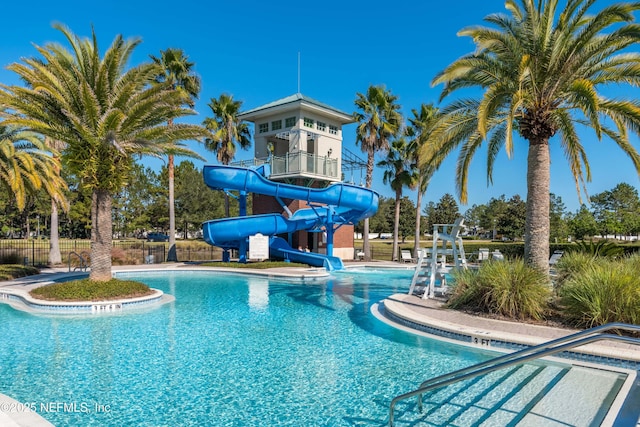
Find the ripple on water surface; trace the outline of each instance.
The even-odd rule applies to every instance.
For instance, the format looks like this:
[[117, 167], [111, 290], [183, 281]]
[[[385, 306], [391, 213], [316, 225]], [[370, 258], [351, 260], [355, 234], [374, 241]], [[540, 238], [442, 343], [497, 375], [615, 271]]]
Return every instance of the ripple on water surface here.
[[325, 281], [302, 283], [219, 273], [196, 272], [127, 275], [176, 296], [176, 301], [149, 312], [71, 318], [32, 316], [0, 304], [0, 322], [8, 333], [0, 350], [0, 391], [25, 403], [59, 403], [67, 405], [37, 407], [39, 413], [56, 425], [75, 426], [204, 426], [226, 426], [303, 425], [326, 426], [384, 425], [391, 398], [416, 386], [424, 379], [487, 358], [464, 348], [408, 334], [385, 325], [370, 314], [370, 305], [391, 294], [409, 289], [411, 271], [342, 272]]

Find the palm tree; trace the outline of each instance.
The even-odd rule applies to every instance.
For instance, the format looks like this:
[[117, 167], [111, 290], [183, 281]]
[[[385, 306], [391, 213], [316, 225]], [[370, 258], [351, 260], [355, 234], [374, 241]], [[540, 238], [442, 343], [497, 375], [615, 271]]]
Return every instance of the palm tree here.
[[439, 109], [432, 104], [422, 104], [419, 110], [412, 109], [413, 117], [409, 119], [410, 125], [407, 130], [408, 136], [412, 138], [409, 144], [408, 154], [418, 169], [418, 178], [415, 184], [417, 188], [416, 213], [416, 223], [413, 253], [416, 255], [419, 248], [421, 235], [421, 222], [422, 198], [426, 191], [431, 178], [435, 170], [432, 164], [429, 162], [422, 161], [422, 152], [429, 149], [427, 146], [430, 142], [431, 133], [440, 115]]
[[548, 273], [549, 246], [550, 142], [554, 134], [569, 163], [579, 196], [581, 187], [592, 178], [585, 150], [577, 134], [577, 125], [593, 129], [597, 138], [610, 137], [630, 158], [640, 174], [640, 156], [629, 140], [629, 131], [640, 133], [640, 101], [606, 97], [598, 90], [606, 85], [627, 83], [636, 86], [640, 84], [640, 55], [637, 51], [640, 32], [632, 13], [640, 8], [640, 3], [615, 3], [593, 12], [594, 0], [570, 0], [560, 12], [557, 0], [507, 0], [506, 6], [510, 14], [491, 14], [484, 19], [493, 27], [478, 26], [464, 29], [458, 35], [472, 37], [477, 48], [474, 52], [456, 60], [434, 78], [433, 84], [444, 84], [441, 100], [458, 89], [479, 88], [482, 94], [478, 97], [458, 100], [443, 109], [444, 117], [435, 133], [441, 142], [439, 155], [433, 160], [436, 164], [446, 155], [459, 146], [456, 181], [460, 200], [464, 203], [467, 199], [468, 166], [474, 154], [486, 139], [488, 147], [487, 176], [491, 183], [494, 160], [503, 146], [510, 157], [514, 153], [514, 129], [528, 142], [527, 201], [525, 240], [525, 259], [531, 264]]
[[91, 279], [97, 281], [111, 280], [112, 218], [112, 196], [123, 187], [134, 156], [146, 154], [160, 156], [169, 152], [189, 154], [190, 151], [178, 145], [177, 141], [201, 137], [207, 133], [202, 127], [194, 125], [166, 125], [168, 120], [194, 113], [191, 109], [184, 108], [184, 99], [178, 91], [167, 90], [168, 85], [149, 85], [152, 80], [159, 72], [159, 66], [150, 62], [127, 68], [127, 63], [140, 39], [124, 40], [119, 34], [101, 58], [95, 31], [90, 38], [80, 38], [58, 23], [54, 27], [61, 32], [71, 47], [70, 51], [58, 42], [36, 47], [42, 58], [27, 58], [21, 63], [13, 63], [8, 68], [18, 74], [27, 86], [4, 86], [0, 94], [0, 103], [6, 105], [12, 113], [5, 116], [6, 122], [22, 126], [66, 145], [63, 158], [65, 166], [82, 181], [82, 187], [92, 192], [91, 223]]
[[[238, 144], [242, 149], [246, 149], [251, 145], [249, 126], [237, 118], [243, 101], [234, 101], [232, 95], [222, 94], [218, 99], [212, 98], [210, 103], [208, 104], [214, 116], [213, 118], [205, 118], [203, 124], [213, 135], [205, 139], [205, 148], [210, 151], [215, 152], [218, 162], [226, 166], [234, 159]], [[225, 216], [229, 218], [229, 198], [227, 193], [225, 193]]]
[[[59, 218], [58, 205], [61, 205], [66, 211], [68, 208], [68, 203], [65, 198], [51, 196], [50, 236], [49, 240], [50, 244], [49, 259], [50, 265], [56, 265], [62, 263], [59, 241]], [[65, 145], [61, 142], [52, 140], [49, 138], [45, 138], [46, 145], [55, 153], [59, 153], [63, 151]], [[56, 174], [60, 176], [60, 168], [58, 163], [56, 166]], [[53, 157], [59, 162], [59, 158], [57, 154]]]
[[398, 234], [400, 215], [400, 204], [404, 187], [410, 187], [414, 186], [418, 178], [416, 169], [413, 166], [411, 158], [408, 151], [410, 147], [404, 138], [398, 138], [393, 141], [385, 159], [379, 162], [377, 166], [385, 168], [383, 178], [383, 182], [390, 185], [395, 194], [395, 207], [393, 239], [392, 261], [398, 261], [398, 243], [399, 239]]
[[32, 132], [14, 126], [2, 124], [0, 128], [0, 184], [5, 190], [14, 195], [17, 208], [21, 210], [25, 208], [26, 199], [28, 194], [32, 194], [42, 188], [53, 198], [64, 199], [63, 190], [67, 188], [59, 173], [59, 160], [53, 156], [40, 136]]
[[[194, 63], [189, 61], [182, 50], [169, 48], [161, 52], [160, 57], [150, 56], [154, 63], [160, 66], [162, 70], [155, 77], [156, 83], [163, 84], [169, 84], [170, 90], [174, 90], [180, 93], [184, 100], [184, 104], [192, 108], [194, 105], [200, 91], [200, 78], [193, 72]], [[175, 236], [175, 198], [174, 191], [175, 187], [174, 180], [174, 153], [169, 152], [167, 170], [168, 168], [169, 212], [169, 249], [167, 259], [168, 262], [178, 262], [177, 256]], [[173, 119], [169, 119], [169, 126], [173, 125]]]
[[[393, 95], [383, 86], [370, 86], [366, 94], [356, 93], [355, 105], [361, 111], [353, 112], [354, 121], [358, 122], [356, 143], [360, 145], [362, 151], [367, 153], [367, 166], [365, 184], [367, 188], [371, 188], [376, 152], [388, 149], [390, 140], [400, 132], [402, 121], [402, 117], [399, 112], [400, 106], [396, 103], [397, 97]], [[369, 240], [369, 219], [366, 218], [363, 225], [363, 250], [366, 260], [371, 260], [371, 254]]]

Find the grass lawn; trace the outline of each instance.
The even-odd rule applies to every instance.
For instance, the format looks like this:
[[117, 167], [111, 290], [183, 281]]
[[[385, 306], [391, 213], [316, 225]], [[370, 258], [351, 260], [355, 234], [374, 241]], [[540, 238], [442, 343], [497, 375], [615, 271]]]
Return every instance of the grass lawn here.
[[[393, 240], [391, 239], [370, 239], [370, 242], [372, 254], [371, 255], [373, 260], [383, 260], [388, 261], [392, 260]], [[489, 240], [463, 240], [465, 251], [469, 253], [478, 251], [479, 247], [498, 248], [504, 243], [500, 242], [493, 242]], [[414, 243], [414, 239], [406, 239], [405, 242], [399, 241], [399, 250], [409, 250], [413, 252]], [[419, 248], [431, 248], [434, 241], [425, 239], [420, 241]], [[354, 241], [354, 247], [360, 250], [363, 246], [363, 241], [360, 239]], [[400, 259], [400, 254], [398, 254], [398, 259]]]

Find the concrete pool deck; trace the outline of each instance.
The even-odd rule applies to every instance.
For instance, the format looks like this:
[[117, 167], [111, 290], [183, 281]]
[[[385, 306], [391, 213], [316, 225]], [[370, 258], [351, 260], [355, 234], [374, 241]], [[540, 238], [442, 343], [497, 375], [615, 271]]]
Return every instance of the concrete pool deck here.
[[[387, 322], [404, 329], [418, 329], [430, 335], [448, 338], [455, 342], [460, 342], [480, 348], [503, 350], [514, 350], [518, 346], [532, 346], [579, 332], [580, 330], [481, 317], [446, 308], [442, 301], [422, 298], [406, 294], [395, 294], [385, 299], [378, 311], [384, 315]], [[612, 341], [602, 341], [576, 348], [575, 352], [604, 358], [601, 363], [609, 362], [614, 363], [619, 360], [640, 364], [640, 346]], [[496, 343], [515, 344], [511, 348], [495, 345]]]
[[[380, 319], [396, 327], [414, 332], [420, 332], [464, 344], [486, 349], [494, 349], [492, 343], [501, 342], [512, 343], [516, 345], [534, 345], [577, 332], [575, 330], [479, 317], [444, 308], [443, 302], [436, 300], [424, 300], [418, 297], [405, 294], [394, 294], [379, 303], [373, 310]], [[130, 272], [158, 272], [175, 270], [204, 271], [217, 271], [301, 280], [321, 280], [331, 275], [322, 269], [305, 269], [284, 267], [264, 270], [247, 268], [235, 269], [220, 267], [206, 267], [185, 263], [164, 264], [129, 266], [114, 266], [111, 270], [115, 273]], [[0, 293], [8, 288], [11, 292], [28, 294], [31, 289], [53, 282], [86, 276], [87, 273], [70, 272], [65, 268], [43, 269], [41, 274], [4, 282], [0, 282]], [[17, 411], [19, 403], [0, 393], [0, 426], [23, 427], [51, 427], [51, 424], [35, 412], [23, 409]], [[581, 352], [603, 358], [615, 360], [623, 359], [635, 363], [640, 363], [640, 347], [614, 342], [603, 342], [582, 347]], [[395, 263], [348, 263], [347, 267], [411, 268]], [[431, 333], [437, 330], [444, 333]]]

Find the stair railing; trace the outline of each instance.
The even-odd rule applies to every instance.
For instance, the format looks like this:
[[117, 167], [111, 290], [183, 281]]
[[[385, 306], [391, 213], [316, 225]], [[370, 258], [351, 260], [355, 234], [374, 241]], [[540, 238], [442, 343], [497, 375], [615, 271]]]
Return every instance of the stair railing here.
[[414, 396], [418, 396], [418, 402], [419, 410], [422, 411], [422, 395], [429, 391], [462, 381], [470, 379], [512, 366], [517, 365], [594, 342], [604, 340], [611, 340], [640, 345], [640, 339], [625, 336], [603, 333], [612, 330], [622, 330], [632, 332], [640, 332], [640, 326], [621, 323], [611, 323], [579, 332], [505, 355], [424, 381], [417, 389], [394, 397], [390, 403], [389, 416], [389, 426], [393, 427], [395, 406], [399, 402]]
[[68, 258], [68, 271], [71, 272], [71, 266], [72, 256], [76, 256], [79, 260], [79, 265], [74, 267], [73, 271], [79, 270], [86, 271], [89, 266], [87, 261], [88, 259], [89, 253], [85, 251], [81, 252], [80, 254], [74, 251], [70, 251]]

